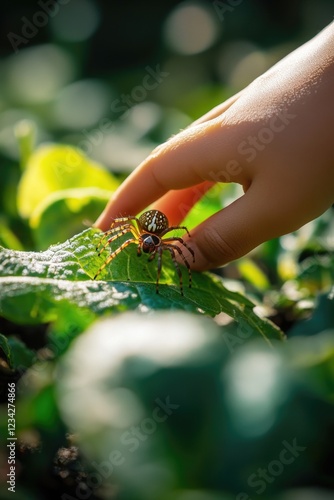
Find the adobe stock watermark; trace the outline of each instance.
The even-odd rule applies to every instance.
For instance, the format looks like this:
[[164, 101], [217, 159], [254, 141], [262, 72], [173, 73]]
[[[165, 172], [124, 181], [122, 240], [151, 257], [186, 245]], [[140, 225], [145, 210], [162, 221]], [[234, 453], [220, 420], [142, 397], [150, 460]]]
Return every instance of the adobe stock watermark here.
[[[147, 66], [144, 68], [146, 73], [139, 84], [133, 87], [131, 91], [127, 94], [123, 93], [111, 102], [110, 109], [112, 113], [120, 114], [118, 121], [124, 120], [133, 106], [146, 100], [149, 93], [157, 88], [171, 74], [161, 68], [159, 63], [155, 67]], [[95, 128], [91, 130], [83, 129], [80, 131], [84, 138], [78, 142], [77, 147], [89, 156], [93, 152], [94, 148], [98, 147], [102, 142], [106, 133], [111, 132], [115, 127], [115, 120], [105, 117], [100, 120]], [[61, 175], [71, 168], [71, 165], [76, 166], [79, 159], [78, 156], [69, 151], [67, 159], [67, 165], [59, 165], [59, 168], [63, 167], [64, 171], [59, 171], [59, 175]]]
[[217, 14], [220, 21], [224, 21], [225, 19], [225, 15], [234, 11], [236, 7], [240, 5], [243, 1], [244, 0], [228, 0], [224, 1], [214, 0], [212, 4], [216, 13]]
[[21, 17], [22, 24], [20, 34], [12, 32], [7, 33], [7, 37], [15, 53], [19, 51], [20, 46], [25, 46], [38, 34], [39, 30], [45, 27], [48, 23], [50, 18], [54, 17], [59, 13], [60, 6], [68, 4], [70, 0], [38, 0], [37, 5], [41, 10], [36, 10], [31, 19], [30, 19], [25, 16]]
[[91, 466], [97, 471], [88, 473], [85, 483], [78, 483], [75, 493], [75, 497], [64, 493], [61, 497], [61, 500], [87, 500], [93, 493], [96, 489], [101, 487], [104, 481], [109, 478], [117, 468], [123, 465], [126, 461], [126, 454], [133, 453], [139, 448], [141, 443], [145, 441], [156, 432], [158, 426], [165, 422], [181, 405], [170, 402], [170, 396], [166, 396], [165, 400], [156, 397], [155, 401], [156, 405], [153, 410], [151, 416], [143, 418], [139, 424], [140, 425], [132, 426], [121, 434], [119, 441], [119, 449], [113, 449], [105, 461], [100, 462], [92, 461]]
[[[254, 494], [259, 495], [263, 494], [267, 488], [268, 485], [273, 483], [284, 471], [286, 467], [292, 464], [297, 460], [301, 453], [305, 451], [306, 447], [298, 444], [296, 437], [290, 443], [285, 440], [282, 443], [283, 447], [277, 458], [272, 460], [265, 468], [258, 468], [256, 472], [252, 473], [248, 478], [247, 482], [250, 487], [253, 488]], [[254, 497], [245, 492], [241, 492], [237, 495], [235, 500], [253, 500]]]
[[249, 323], [242, 319], [240, 319], [237, 324], [235, 331], [234, 330], [232, 334], [227, 331], [224, 331], [223, 337], [222, 337], [228, 349], [231, 354], [235, 351], [235, 349], [246, 342], [253, 334], [254, 330]]

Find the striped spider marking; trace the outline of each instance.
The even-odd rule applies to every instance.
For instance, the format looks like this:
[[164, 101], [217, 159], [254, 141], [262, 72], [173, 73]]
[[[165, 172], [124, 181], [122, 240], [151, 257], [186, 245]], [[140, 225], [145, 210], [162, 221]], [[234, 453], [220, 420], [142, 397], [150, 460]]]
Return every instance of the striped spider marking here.
[[142, 252], [150, 255], [147, 261], [151, 262], [157, 254], [157, 270], [156, 293], [159, 293], [159, 283], [162, 267], [162, 256], [164, 249], [170, 253], [173, 263], [179, 278], [179, 283], [181, 295], [183, 295], [183, 284], [182, 273], [179, 264], [176, 259], [176, 255], [179, 255], [188, 270], [189, 288], [192, 286], [192, 278], [190, 265], [188, 260], [183, 253], [182, 247], [186, 248], [191, 255], [194, 263], [195, 259], [194, 251], [182, 238], [174, 236], [165, 237], [166, 234], [174, 230], [183, 229], [190, 236], [188, 229], [184, 226], [170, 226], [167, 218], [165, 214], [157, 210], [150, 210], [145, 212], [138, 218], [134, 216], [121, 217], [114, 219], [109, 230], [104, 233], [96, 249], [99, 256], [111, 243], [119, 238], [124, 234], [131, 233], [132, 237], [123, 242], [118, 248], [111, 253], [99, 269], [94, 277], [94, 280], [112, 260], [130, 244], [137, 244], [137, 255], [141, 256]]

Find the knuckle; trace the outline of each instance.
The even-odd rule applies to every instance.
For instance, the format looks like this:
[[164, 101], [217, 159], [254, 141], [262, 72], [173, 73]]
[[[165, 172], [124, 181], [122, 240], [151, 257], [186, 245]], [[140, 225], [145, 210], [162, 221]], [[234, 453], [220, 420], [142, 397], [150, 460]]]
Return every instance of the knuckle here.
[[198, 245], [201, 252], [208, 262], [213, 267], [225, 264], [240, 257], [246, 253], [244, 249], [229, 237], [228, 238], [211, 228], [204, 230], [202, 236], [200, 245]]

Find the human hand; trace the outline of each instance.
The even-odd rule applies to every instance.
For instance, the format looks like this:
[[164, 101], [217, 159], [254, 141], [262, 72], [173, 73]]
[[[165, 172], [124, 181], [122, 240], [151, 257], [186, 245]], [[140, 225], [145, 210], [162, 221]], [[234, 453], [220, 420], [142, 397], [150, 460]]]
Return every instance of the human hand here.
[[192, 269], [203, 270], [213, 268], [242, 256], [264, 241], [294, 231], [326, 210], [334, 201], [334, 26], [333, 22], [313, 39], [283, 59], [242, 91], [217, 107], [187, 128], [160, 146], [131, 174], [117, 191], [95, 224], [104, 231], [109, 228], [112, 218], [125, 215], [135, 215], [150, 204], [167, 215], [171, 225], [177, 225], [198, 199], [216, 182], [236, 182], [242, 185], [245, 195], [192, 229], [190, 242], [196, 257]]

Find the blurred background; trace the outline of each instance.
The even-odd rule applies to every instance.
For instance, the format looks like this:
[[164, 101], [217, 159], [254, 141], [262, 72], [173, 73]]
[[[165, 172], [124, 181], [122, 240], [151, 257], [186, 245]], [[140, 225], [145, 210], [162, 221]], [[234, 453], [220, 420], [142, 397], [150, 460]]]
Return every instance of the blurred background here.
[[28, 0], [2, 3], [0, 57], [1, 76], [0, 89], [0, 154], [9, 161], [17, 162], [19, 154], [12, 127], [20, 120], [28, 117], [37, 124], [37, 142], [49, 140], [79, 145], [87, 154], [115, 172], [127, 172], [134, 168], [155, 146], [246, 85], [292, 49], [309, 39], [330, 22], [333, 16], [333, 0], [320, 0], [268, 1], [263, 0], [217, 1], [146, 1], [58, 0]]
[[[0, 245], [17, 250], [43, 250], [53, 243], [62, 241], [85, 228], [84, 219], [94, 220], [115, 188], [157, 145], [245, 86], [286, 54], [315, 35], [333, 20], [334, 0], [247, 0], [179, 1], [25, 0], [1, 2], [0, 12]], [[298, 442], [309, 450], [287, 473], [287, 485], [332, 488], [328, 494], [304, 492], [280, 496], [278, 500], [333, 499], [333, 389], [333, 335], [334, 227], [333, 208], [296, 232], [266, 243], [244, 258], [220, 270], [225, 279], [224, 283], [242, 292], [246, 290], [258, 305], [257, 312], [272, 319], [290, 337], [302, 337], [285, 356], [298, 364], [287, 369], [277, 362], [260, 363], [252, 358], [238, 358], [227, 373], [223, 404], [203, 383], [194, 391], [194, 372], [188, 371], [190, 414], [206, 396], [212, 399], [213, 417], [230, 406], [242, 423], [257, 414], [259, 381], [265, 381], [264, 412], [276, 411], [277, 425], [259, 437], [260, 445], [234, 427], [234, 416], [227, 424], [227, 448], [225, 430], [215, 418], [211, 433], [207, 421], [207, 406], [193, 421], [205, 451], [208, 434], [214, 451], [218, 445], [228, 458], [227, 479], [232, 484], [231, 491], [241, 492], [235, 464], [244, 466], [244, 478], [261, 463], [269, 463], [281, 452], [283, 439], [298, 438]], [[33, 430], [41, 428], [45, 445], [33, 460], [26, 449], [29, 465], [23, 474], [23, 481], [33, 492], [35, 478], [57, 465], [59, 477], [66, 478], [68, 455], [74, 451], [70, 445], [58, 453], [59, 442], [66, 431], [60, 419], [51, 377], [50, 392], [37, 392], [18, 412]], [[238, 196], [238, 186], [229, 185], [204, 198], [200, 209], [185, 221], [189, 228]], [[245, 406], [235, 404], [241, 368], [246, 380], [254, 372], [254, 400], [249, 399], [251, 392], [243, 391]], [[63, 497], [49, 494], [56, 485], [53, 474], [46, 477], [48, 495], [28, 496], [34, 500]], [[25, 335], [24, 327], [2, 321], [0, 332]], [[166, 375], [172, 390], [184, 387], [177, 371]], [[212, 478], [211, 464], [203, 453], [198, 470]], [[177, 500], [217, 499], [201, 495], [172, 497]], [[175, 444], [184, 431], [182, 417], [175, 430]], [[140, 394], [153, 387], [141, 379]], [[82, 157], [77, 151], [62, 144], [78, 146], [87, 157]], [[329, 329], [328, 337], [316, 338], [316, 334]], [[314, 336], [315, 344], [305, 342], [304, 336]], [[239, 453], [244, 443], [255, 447]], [[197, 376], [202, 380], [203, 365], [199, 364]], [[36, 147], [44, 143], [55, 143], [50, 148]], [[81, 476], [81, 469], [74, 469], [73, 477]], [[185, 419], [189, 433], [197, 434]], [[64, 492], [64, 483], [58, 483], [60, 493]], [[179, 339], [175, 343], [175, 356], [179, 349]], [[221, 476], [217, 460], [217, 482]], [[29, 498], [24, 492], [17, 500]], [[196, 484], [197, 472], [191, 472]], [[60, 317], [59, 332], [64, 326]], [[273, 488], [281, 487], [277, 480]]]

